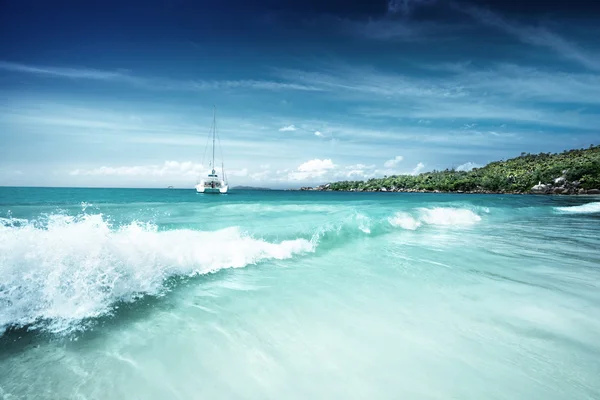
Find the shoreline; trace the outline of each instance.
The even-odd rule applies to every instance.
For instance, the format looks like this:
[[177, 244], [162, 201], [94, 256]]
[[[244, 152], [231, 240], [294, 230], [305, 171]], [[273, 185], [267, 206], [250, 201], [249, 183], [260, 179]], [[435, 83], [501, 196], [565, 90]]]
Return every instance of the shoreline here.
[[323, 188], [319, 187], [315, 188], [309, 187], [303, 187], [299, 189], [291, 189], [292, 191], [325, 192], [341, 192], [364, 193], [372, 193], [376, 192], [381, 193], [419, 193], [442, 194], [475, 194], [498, 195], [539, 195], [546, 196], [550, 195], [567, 196], [595, 196], [600, 195], [600, 189], [588, 189], [590, 190], [581, 189], [577, 191], [561, 189], [560, 191], [549, 190], [544, 192], [532, 191], [527, 192], [513, 191], [489, 191], [485, 190], [467, 191], [449, 191], [437, 190], [415, 189], [389, 189], [385, 188], [379, 189], [372, 189], [358, 190], [354, 189], [346, 190], [335, 190], [327, 188]]
[[531, 154], [522, 152], [521, 155], [510, 159], [491, 162], [483, 167], [474, 168], [468, 171], [458, 171], [454, 169], [434, 170], [417, 174], [396, 174], [368, 178], [363, 176], [363, 180], [344, 180], [320, 184], [313, 187], [308, 186], [298, 189], [302, 191], [386, 192], [409, 193], [504, 194], [522, 195], [527, 194], [550, 195], [600, 195], [600, 146], [591, 144], [589, 148], [567, 150], [561, 153], [547, 153]]

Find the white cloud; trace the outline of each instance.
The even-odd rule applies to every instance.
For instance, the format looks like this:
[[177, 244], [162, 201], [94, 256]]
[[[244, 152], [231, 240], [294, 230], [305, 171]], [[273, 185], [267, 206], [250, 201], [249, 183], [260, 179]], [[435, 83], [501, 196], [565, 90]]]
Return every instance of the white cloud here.
[[297, 129], [294, 124], [286, 126], [285, 126], [279, 129], [279, 131], [284, 132], [292, 131], [296, 131]]
[[384, 163], [384, 167], [387, 168], [392, 168], [398, 165], [404, 158], [403, 156], [396, 156], [395, 158], [388, 160]]
[[331, 159], [313, 159], [302, 164], [294, 171], [290, 172], [288, 175], [288, 179], [292, 180], [299, 181], [310, 179], [320, 178], [324, 176], [327, 172], [336, 168], [336, 166]]
[[422, 172], [425, 167], [425, 165], [421, 162], [419, 162], [416, 167], [412, 170], [411, 174], [413, 175], [417, 175]]
[[456, 171], [469, 171], [475, 168], [479, 168], [482, 166], [472, 162], [468, 162], [466, 163], [461, 165], [456, 168]]
[[172, 161], [166, 161], [161, 165], [124, 166], [115, 167], [107, 166], [91, 169], [76, 169], [69, 172], [70, 176], [107, 176], [140, 177], [175, 177], [186, 178], [196, 177], [206, 173], [206, 169], [202, 165], [188, 161], [184, 162]]
[[370, 170], [375, 168], [377, 166], [373, 165], [357, 164], [354, 165], [346, 166], [345, 169], [350, 170], [357, 169], [366, 170]]
[[319, 131], [318, 130], [314, 132], [314, 135], [320, 137], [321, 137], [324, 135]]
[[314, 159], [301, 164], [297, 169], [298, 171], [303, 172], [312, 172], [332, 169], [335, 168], [335, 163], [334, 165], [331, 159]]

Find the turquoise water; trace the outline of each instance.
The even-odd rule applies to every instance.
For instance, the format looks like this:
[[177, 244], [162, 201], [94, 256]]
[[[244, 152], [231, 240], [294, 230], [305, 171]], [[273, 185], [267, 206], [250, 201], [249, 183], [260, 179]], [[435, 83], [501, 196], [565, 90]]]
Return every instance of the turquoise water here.
[[370, 193], [283, 192], [232, 192], [226, 196], [198, 195], [192, 190], [86, 189], [0, 189], [0, 397], [66, 399], [259, 399], [352, 398], [401, 399], [600, 399], [600, 197], [568, 197]]

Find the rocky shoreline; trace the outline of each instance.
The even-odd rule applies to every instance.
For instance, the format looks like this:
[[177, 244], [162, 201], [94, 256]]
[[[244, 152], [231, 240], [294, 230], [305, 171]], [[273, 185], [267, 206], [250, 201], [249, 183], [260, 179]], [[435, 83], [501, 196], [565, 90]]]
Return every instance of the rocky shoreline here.
[[375, 189], [362, 189], [336, 190], [331, 189], [331, 184], [326, 184], [313, 187], [302, 187], [297, 190], [304, 191], [332, 191], [355, 192], [384, 192], [407, 193], [445, 193], [468, 194], [509, 194], [520, 195], [533, 194], [556, 195], [600, 195], [600, 189], [588, 189], [580, 188], [578, 182], [568, 182], [562, 177], [556, 179], [553, 184], [544, 184], [540, 183], [532, 187], [530, 191], [505, 191], [507, 190], [494, 191], [479, 189], [468, 191], [454, 191], [432, 190], [409, 188], [411, 189], [391, 187], [382, 187]]

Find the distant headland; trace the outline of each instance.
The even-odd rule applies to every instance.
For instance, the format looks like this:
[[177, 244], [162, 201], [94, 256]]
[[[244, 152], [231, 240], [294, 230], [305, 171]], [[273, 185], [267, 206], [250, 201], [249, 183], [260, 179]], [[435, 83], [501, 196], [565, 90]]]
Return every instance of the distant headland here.
[[299, 190], [370, 192], [429, 192], [509, 194], [561, 194], [565, 195], [582, 194], [600, 194], [600, 146], [591, 145], [589, 148], [568, 150], [561, 153], [543, 153], [535, 154], [523, 153], [519, 156], [505, 161], [495, 161], [481, 168], [476, 168], [470, 171], [458, 171], [451, 169], [423, 173], [416, 175], [396, 175], [370, 179], [365, 181], [344, 181], [334, 182], [314, 187], [303, 187]]

